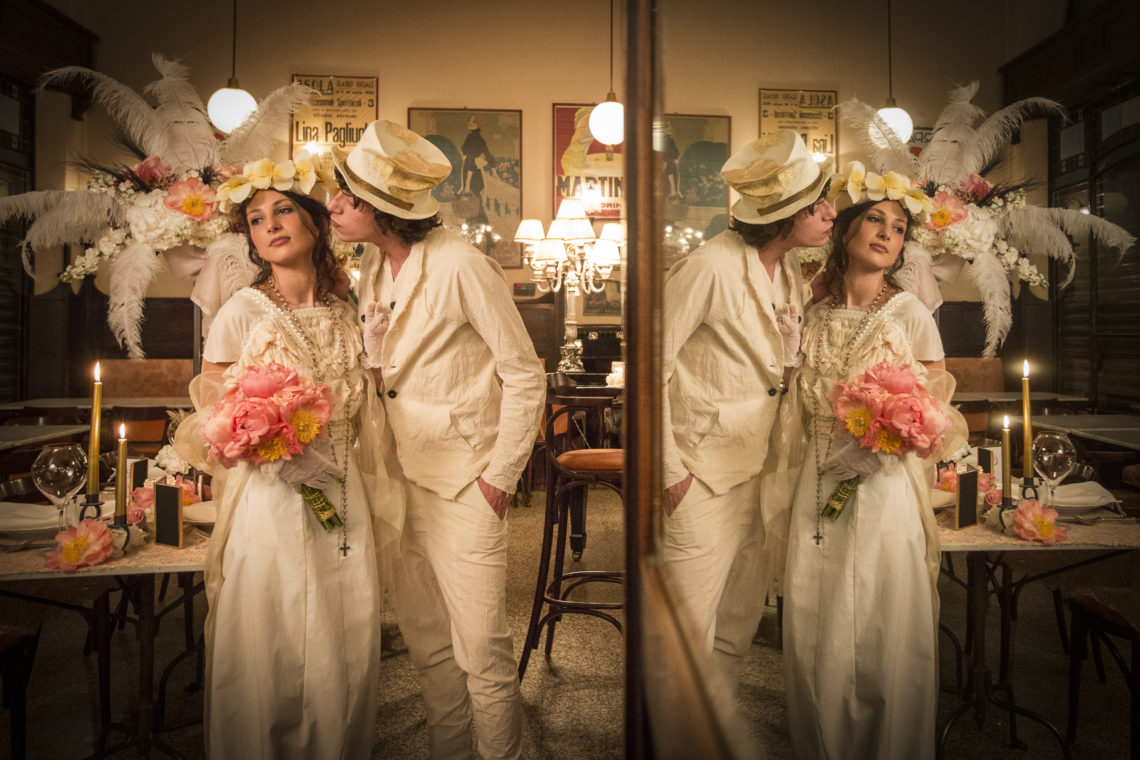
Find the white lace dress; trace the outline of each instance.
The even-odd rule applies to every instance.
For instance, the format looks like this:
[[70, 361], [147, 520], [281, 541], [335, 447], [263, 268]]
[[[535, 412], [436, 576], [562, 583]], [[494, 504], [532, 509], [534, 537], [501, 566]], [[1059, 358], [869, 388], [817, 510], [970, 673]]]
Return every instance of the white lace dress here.
[[[909, 293], [899, 293], [869, 319], [867, 313], [818, 305], [808, 313], [803, 340], [805, 359], [800, 386], [810, 419], [809, 455], [800, 477], [792, 513], [784, 591], [784, 656], [790, 730], [795, 756], [805, 759], [905, 758], [911, 760], [934, 757], [937, 684], [937, 597], [929, 566], [934, 526], [926, 495], [919, 491], [921, 464], [912, 454], [899, 458], [882, 455], [883, 468], [860, 483], [857, 492], [835, 522], [817, 518], [821, 504], [833, 491], [839, 478], [826, 473], [819, 479], [816, 462], [825, 458], [835, 422], [827, 391], [879, 361], [913, 365], [921, 381], [927, 373], [915, 360], [933, 361], [943, 357], [937, 329], [928, 311]], [[817, 544], [817, 524], [822, 538]]]
[[[294, 489], [276, 476], [279, 467], [241, 464], [226, 473], [207, 577], [211, 620], [208, 624], [208, 748], [213, 758], [353, 758], [370, 756], [373, 741], [380, 655], [380, 594], [371, 514], [361, 479], [361, 461], [351, 452], [345, 489], [347, 514], [339, 484], [324, 489], [347, 528], [326, 532]], [[359, 363], [360, 340], [349, 309], [341, 304], [294, 310], [295, 323], [261, 292], [246, 288], [230, 299], [218, 314], [207, 340], [203, 358], [214, 363], [235, 362], [224, 375], [230, 385], [250, 366], [277, 362], [300, 369], [300, 373], [330, 385], [338, 398], [330, 427], [337, 461], [342, 464], [359, 431], [362, 404], [374, 391]], [[313, 343], [311, 348], [295, 332], [299, 326]], [[350, 550], [341, 552], [344, 539]]]

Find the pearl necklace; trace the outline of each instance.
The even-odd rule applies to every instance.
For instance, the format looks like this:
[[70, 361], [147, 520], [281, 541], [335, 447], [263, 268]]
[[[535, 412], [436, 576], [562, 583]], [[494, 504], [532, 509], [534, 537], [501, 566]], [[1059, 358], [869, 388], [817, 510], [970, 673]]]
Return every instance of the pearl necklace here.
[[[277, 287], [274, 277], [266, 281], [267, 293], [273, 296], [270, 300], [285, 319], [290, 332], [297, 341], [307, 349], [311, 362], [310, 368], [315, 382], [322, 383], [325, 377], [336, 374], [323, 372], [315, 345], [296, 317], [293, 306], [288, 303]], [[340, 511], [342, 539], [340, 549], [345, 557], [350, 548], [347, 543], [347, 518], [348, 506], [346, 497], [350, 428], [349, 420], [345, 419], [343, 425], [344, 476], [339, 478], [341, 497]], [[335, 319], [335, 350], [341, 364], [342, 374], [347, 375], [348, 369], [347, 342], [344, 335], [344, 329], [340, 319]], [[336, 451], [336, 443], [332, 436], [330, 421], [330, 447], [333, 463], [339, 468], [340, 466]], [[320, 307], [331, 309], [332, 297], [325, 293], [320, 299]]]
[[[817, 394], [813, 388], [809, 394], [811, 401], [811, 433], [816, 461], [817, 476], [815, 504], [816, 508], [814, 540], [818, 546], [822, 541], [822, 511], [824, 505], [822, 495], [823, 463], [830, 455], [833, 436], [829, 432], [834, 423], [831, 417], [824, 419]], [[853, 338], [846, 343], [843, 348], [840, 378], [844, 381], [848, 379], [850, 361], [856, 348], [865, 342], [873, 328], [882, 323], [893, 310], [896, 303], [893, 297], [880, 308], [881, 300], [890, 289], [885, 281], [865, 313]], [[830, 337], [832, 319], [838, 307], [836, 298], [832, 296], [828, 300], [829, 305], [817, 334], [813, 352], [817, 373], [825, 342], [825, 337]]]

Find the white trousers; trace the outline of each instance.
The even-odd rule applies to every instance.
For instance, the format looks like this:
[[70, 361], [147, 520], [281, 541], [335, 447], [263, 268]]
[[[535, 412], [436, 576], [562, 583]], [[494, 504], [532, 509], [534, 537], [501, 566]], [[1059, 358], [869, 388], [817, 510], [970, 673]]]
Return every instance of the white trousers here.
[[419, 673], [428, 726], [432, 759], [469, 758], [471, 750], [470, 728], [473, 723], [477, 753], [484, 758], [519, 758], [522, 744], [522, 704], [516, 663], [506, 617], [507, 520], [499, 520], [474, 481], [451, 501], [409, 482], [406, 486], [407, 512], [396, 587], [400, 627], [412, 660]]
[[694, 476], [689, 490], [672, 514], [664, 519], [665, 539], [662, 554], [664, 563], [687, 611], [699, 646], [714, 659], [729, 684], [735, 684], [739, 666], [750, 647], [764, 610], [769, 577], [762, 550], [764, 536], [760, 502], [761, 476], [757, 475], [718, 496]]

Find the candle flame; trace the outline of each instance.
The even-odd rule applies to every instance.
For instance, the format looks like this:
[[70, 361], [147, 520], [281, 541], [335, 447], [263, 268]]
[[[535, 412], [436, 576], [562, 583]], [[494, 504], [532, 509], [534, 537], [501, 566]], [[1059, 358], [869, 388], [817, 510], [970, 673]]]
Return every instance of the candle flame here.
[[94, 382], [100, 382], [101, 377], [100, 364], [99, 362], [96, 362], [94, 370]]
[[119, 427], [119, 439], [126, 439], [125, 427], [125, 423], [121, 423]]
[[1029, 365], [1027, 360], [1023, 360], [1023, 377], [1028, 378], [1029, 376]]
[[1005, 415], [1003, 421], [1003, 429], [1004, 429], [1008, 430], [1010, 426], [1010, 419], [1008, 415]]

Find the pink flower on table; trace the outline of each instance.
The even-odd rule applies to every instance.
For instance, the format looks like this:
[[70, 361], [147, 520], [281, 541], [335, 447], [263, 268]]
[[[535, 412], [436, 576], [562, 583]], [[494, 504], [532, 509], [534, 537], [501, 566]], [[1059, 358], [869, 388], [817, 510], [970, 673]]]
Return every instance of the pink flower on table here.
[[153, 486], [144, 486], [133, 489], [131, 493], [131, 501], [139, 508], [145, 510], [151, 508], [154, 504], [155, 498], [155, 494]]
[[950, 493], [956, 493], [958, 485], [958, 473], [956, 468], [952, 466], [950, 467], [944, 467], [939, 470], [938, 481], [936, 484], [937, 489]]
[[1014, 515], [1014, 532], [1023, 539], [1047, 545], [1051, 545], [1064, 541], [1068, 535], [1065, 528], [1054, 523], [1058, 515], [1055, 510], [1041, 504], [1036, 499], [1026, 499], [1019, 504]]
[[926, 226], [932, 230], [939, 231], [944, 229], [965, 219], [968, 215], [960, 198], [941, 190], [932, 198], [933, 210], [929, 215]]
[[909, 365], [892, 365], [886, 362], [881, 362], [865, 370], [864, 381], [869, 385], [878, 385], [890, 394], [910, 394], [916, 386], [916, 378]]
[[164, 205], [170, 209], [184, 214], [193, 219], [201, 221], [208, 219], [213, 216], [217, 208], [217, 203], [215, 191], [195, 177], [190, 177], [172, 185], [163, 201]]
[[986, 490], [984, 493], [984, 503], [988, 506], [997, 506], [1001, 504], [1003, 499], [1002, 487], [998, 486]]
[[149, 156], [135, 168], [135, 174], [145, 183], [149, 186], [153, 186], [170, 177], [171, 172], [159, 156]]
[[182, 490], [182, 496], [181, 503], [184, 505], [198, 503], [200, 500], [194, 481], [185, 479], [180, 474], [176, 478], [176, 482]]
[[128, 504], [126, 510], [126, 520], [128, 524], [135, 525], [141, 524], [145, 520], [146, 514], [146, 509], [136, 504]]
[[103, 522], [86, 517], [78, 525], [59, 532], [54, 538], [61, 549], [46, 554], [44, 566], [70, 572], [82, 567], [92, 566], [105, 560], [112, 554], [112, 543], [110, 530]]

